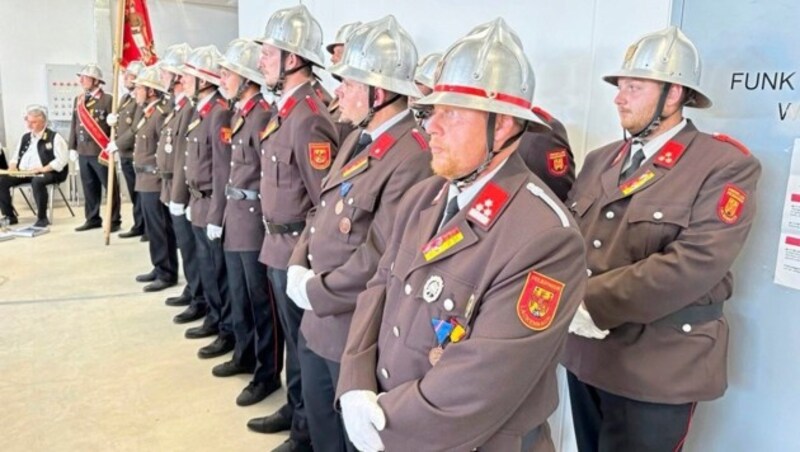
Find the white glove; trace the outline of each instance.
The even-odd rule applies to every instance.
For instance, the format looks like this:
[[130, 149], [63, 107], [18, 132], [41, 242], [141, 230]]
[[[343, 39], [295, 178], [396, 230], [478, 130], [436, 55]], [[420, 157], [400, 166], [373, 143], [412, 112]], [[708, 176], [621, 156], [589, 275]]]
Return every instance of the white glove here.
[[384, 451], [385, 447], [378, 432], [385, 428], [386, 421], [383, 409], [378, 405], [376, 393], [366, 390], [352, 390], [345, 393], [340, 397], [340, 401], [345, 427], [350, 440], [358, 450], [371, 452]]
[[175, 203], [170, 201], [168, 206], [169, 208], [170, 214], [174, 216], [181, 216], [185, 215], [185, 204]]
[[118, 119], [118, 114], [113, 113], [109, 113], [106, 117], [106, 123], [111, 127], [113, 127], [117, 125]]
[[602, 340], [609, 334], [609, 330], [602, 330], [598, 328], [592, 319], [590, 314], [582, 302], [568, 328], [569, 333], [575, 334], [586, 338]]
[[115, 142], [111, 142], [107, 145], [106, 150], [106, 151], [110, 153], [114, 153], [118, 151], [118, 147], [116, 143]]
[[185, 216], [187, 220], [191, 222], [191, 211], [190, 207], [187, 206], [185, 209]]
[[215, 225], [209, 223], [207, 226], [206, 231], [207, 238], [211, 241], [216, 240], [221, 238], [223, 230], [223, 228], [219, 226]]
[[79, 155], [77, 151], [73, 149], [69, 150], [69, 160], [71, 160], [73, 162], [77, 162], [79, 157]]
[[300, 309], [313, 311], [313, 308], [308, 298], [307, 289], [307, 283], [314, 275], [314, 271], [298, 265], [292, 265], [288, 267], [287, 276], [287, 295]]

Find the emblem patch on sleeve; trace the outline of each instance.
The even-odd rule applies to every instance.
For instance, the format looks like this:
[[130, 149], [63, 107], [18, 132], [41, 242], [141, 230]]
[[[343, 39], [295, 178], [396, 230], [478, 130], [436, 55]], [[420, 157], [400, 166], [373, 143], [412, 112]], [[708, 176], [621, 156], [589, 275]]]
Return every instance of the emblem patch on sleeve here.
[[746, 193], [734, 184], [729, 183], [724, 188], [717, 207], [717, 212], [720, 220], [727, 224], [736, 224], [739, 220], [741, 216], [747, 196]]
[[566, 174], [568, 169], [568, 154], [565, 148], [558, 148], [550, 150], [547, 154], [548, 171], [554, 176], [562, 176]]
[[231, 144], [232, 132], [231, 128], [226, 127], [222, 127], [220, 131], [220, 139], [223, 143], [227, 144]]
[[314, 169], [321, 170], [327, 169], [331, 163], [331, 145], [327, 142], [313, 142], [308, 144], [309, 154], [309, 162]]
[[516, 309], [520, 321], [528, 328], [535, 331], [541, 331], [547, 329], [554, 319], [564, 287], [563, 283], [532, 270], [528, 275], [525, 284], [518, 300]]

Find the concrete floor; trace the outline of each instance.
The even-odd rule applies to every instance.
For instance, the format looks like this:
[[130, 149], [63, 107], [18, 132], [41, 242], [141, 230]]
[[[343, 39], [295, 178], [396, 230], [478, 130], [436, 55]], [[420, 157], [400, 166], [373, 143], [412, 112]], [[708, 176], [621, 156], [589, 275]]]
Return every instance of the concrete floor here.
[[[51, 233], [35, 238], [18, 238], [0, 243], [0, 451], [265, 451], [284, 442], [286, 435], [262, 435], [246, 429], [247, 419], [271, 413], [285, 401], [285, 391], [278, 391], [259, 404], [244, 408], [235, 405], [235, 398], [250, 379], [245, 375], [222, 379], [211, 376], [211, 366], [229, 359], [230, 355], [212, 360], [198, 360], [196, 350], [214, 339], [188, 340], [183, 337], [185, 328], [199, 324], [177, 325], [170, 319], [184, 308], [166, 307], [162, 300], [181, 291], [180, 285], [160, 293], [146, 294], [133, 276], [150, 270], [147, 245], [135, 239], [119, 239], [113, 233], [110, 246], [104, 246], [102, 229], [77, 233], [72, 230], [82, 223], [82, 207], [76, 210], [77, 217], [71, 218], [65, 208], [56, 209]], [[123, 230], [130, 226], [130, 204], [123, 205]], [[36, 219], [22, 205], [20, 223], [32, 223]]]

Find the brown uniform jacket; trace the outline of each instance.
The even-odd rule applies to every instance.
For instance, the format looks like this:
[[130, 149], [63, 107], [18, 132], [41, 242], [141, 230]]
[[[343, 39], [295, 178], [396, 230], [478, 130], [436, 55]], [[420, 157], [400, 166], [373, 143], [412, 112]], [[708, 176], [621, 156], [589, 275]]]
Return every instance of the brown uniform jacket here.
[[[579, 232], [567, 211], [550, 190], [526, 168], [520, 156], [514, 152], [481, 192], [436, 233], [447, 199], [443, 178], [433, 177], [415, 186], [401, 202], [389, 245], [376, 274], [359, 297], [341, 366], [337, 396], [355, 388], [383, 392], [378, 401], [386, 415], [386, 427], [380, 434], [387, 451], [425, 450], [466, 451], [476, 448], [488, 451], [520, 451], [522, 436], [544, 424], [558, 404], [556, 367], [571, 319], [582, 298], [586, 282], [584, 244]], [[432, 367], [428, 353], [438, 345], [432, 324], [433, 319], [454, 320], [468, 329], [468, 337], [447, 344], [439, 361]], [[548, 436], [543, 447], [553, 449]]]
[[138, 123], [134, 125], [135, 140], [134, 151], [134, 167], [136, 172], [135, 191], [140, 192], [160, 192], [161, 186], [161, 180], [156, 161], [156, 154], [161, 128], [167, 113], [161, 100], [151, 106], [143, 108], [142, 116]]
[[565, 201], [575, 179], [575, 164], [565, 127], [559, 120], [540, 108], [536, 107], [532, 111], [552, 128], [548, 131], [528, 131], [524, 133], [517, 151], [523, 159], [530, 170], [542, 180], [550, 189], [554, 191], [561, 201]]
[[133, 97], [130, 93], [126, 93], [121, 99], [117, 114], [118, 114], [118, 121], [116, 127], [116, 132], [115, 143], [117, 146], [120, 157], [129, 159], [133, 158], [133, 152], [135, 140], [135, 134], [134, 127], [140, 120], [142, 110], [135, 101]]
[[330, 106], [333, 100], [333, 96], [328, 92], [322, 83], [318, 80], [314, 79], [311, 83], [311, 85], [315, 94], [323, 103], [326, 107]]
[[172, 185], [170, 188], [170, 201], [187, 206], [190, 200], [190, 196], [186, 179], [186, 151], [188, 144], [187, 130], [195, 115], [195, 105], [191, 102], [181, 109], [181, 117], [179, 125], [177, 138], [178, 144], [173, 152], [173, 176]]
[[[320, 203], [321, 180], [325, 177], [338, 149], [338, 136], [334, 125], [325, 107], [317, 97], [308, 82], [299, 87], [272, 118], [261, 136], [261, 166], [263, 173], [260, 188], [262, 212], [265, 222], [281, 225], [303, 223], [312, 208]], [[299, 233], [266, 234], [259, 258], [262, 263], [277, 269], [286, 269], [292, 251], [299, 238]]]
[[192, 117], [192, 106], [190, 98], [183, 96], [177, 105], [172, 100], [166, 105], [169, 110], [161, 129], [157, 152], [157, 163], [162, 179], [160, 202], [167, 204], [172, 200], [172, 189], [173, 183], [176, 179], [176, 173], [180, 171], [181, 181], [185, 186], [185, 176], [182, 159], [179, 167], [175, 165], [179, 155], [185, 157], [186, 135], [186, 130]]
[[[224, 209], [224, 187], [230, 171], [230, 135], [231, 113], [227, 103], [217, 91], [200, 110], [195, 109], [194, 116], [187, 129], [187, 143], [185, 153], [186, 183], [190, 189], [202, 192], [202, 197], [192, 193], [190, 203], [192, 225], [198, 227], [205, 228], [209, 222], [221, 226]], [[221, 200], [223, 209], [218, 208]], [[220, 190], [218, 184], [223, 185]]]
[[[372, 235], [370, 243], [364, 243], [374, 220], [391, 225], [396, 215], [401, 198], [414, 184], [432, 175], [427, 142], [415, 129], [416, 123], [409, 111], [406, 116], [380, 136], [375, 137], [371, 145], [351, 159], [361, 131], [353, 132], [344, 143], [322, 187], [321, 203], [294, 250], [290, 263], [312, 269], [316, 275], [307, 283], [307, 293], [314, 310], [304, 313], [301, 329], [309, 348], [321, 357], [338, 363], [341, 359], [357, 297], [377, 269], [378, 261], [385, 250], [389, 230], [377, 231]], [[307, 260], [310, 254], [314, 260]]]
[[[590, 153], [570, 195], [570, 204], [586, 241], [589, 278], [585, 304], [597, 326], [611, 331], [604, 340], [585, 339], [571, 334], [564, 355], [564, 365], [582, 381], [612, 393], [641, 401], [675, 404], [714, 399], [722, 395], [727, 387], [726, 364], [729, 325], [721, 314], [721, 304], [731, 296], [733, 283], [730, 268], [744, 243], [756, 212], [756, 187], [761, 165], [743, 146], [730, 145], [727, 137], [714, 137], [701, 133], [690, 123], [626, 181], [618, 181], [628, 149], [627, 143], [616, 142]], [[720, 307], [719, 316], [707, 321], [691, 321], [691, 314], [712, 312]]]
[[[257, 94], [246, 103], [242, 109], [235, 112], [232, 118], [231, 168], [228, 183], [233, 188], [258, 192], [260, 187], [261, 172], [260, 134], [265, 128], [272, 114], [270, 107], [261, 94]], [[234, 199], [228, 197], [224, 213], [224, 223], [223, 246], [226, 251], [245, 252], [260, 251], [264, 237], [264, 228], [260, 200]]]
[[[73, 106], [73, 112], [68, 143], [69, 149], [75, 149], [80, 155], [89, 156], [99, 156], [101, 149], [94, 141], [85, 129], [79, 120], [77, 110], [78, 102], [83, 102], [84, 94], [81, 94], [74, 99]], [[105, 93], [99, 89], [90, 99], [86, 104], [88, 110], [99, 126], [107, 136], [110, 136], [110, 127], [106, 122], [106, 117], [112, 110], [113, 99], [111, 95]]]

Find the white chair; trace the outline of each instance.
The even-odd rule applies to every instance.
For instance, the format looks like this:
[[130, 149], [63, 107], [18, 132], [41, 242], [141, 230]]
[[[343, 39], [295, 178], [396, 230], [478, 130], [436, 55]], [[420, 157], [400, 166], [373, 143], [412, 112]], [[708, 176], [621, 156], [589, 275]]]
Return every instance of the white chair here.
[[[61, 188], [61, 183], [53, 183], [47, 185], [48, 195], [48, 217], [51, 224], [54, 222], [53, 209], [54, 211], [54, 195], [56, 190], [57, 190], [73, 218], [75, 214], [69, 202]], [[32, 185], [29, 183], [19, 185], [13, 188], [18, 190], [31, 211], [35, 215], [37, 215], [36, 206], [31, 202], [32, 194]], [[31, 192], [31, 198], [29, 198], [26, 192]], [[12, 190], [12, 205], [13, 203], [14, 190]]]

